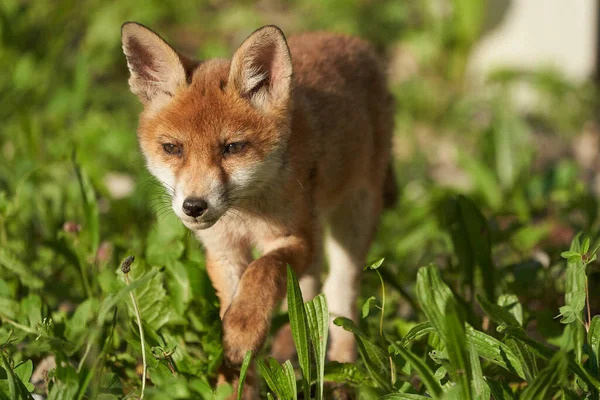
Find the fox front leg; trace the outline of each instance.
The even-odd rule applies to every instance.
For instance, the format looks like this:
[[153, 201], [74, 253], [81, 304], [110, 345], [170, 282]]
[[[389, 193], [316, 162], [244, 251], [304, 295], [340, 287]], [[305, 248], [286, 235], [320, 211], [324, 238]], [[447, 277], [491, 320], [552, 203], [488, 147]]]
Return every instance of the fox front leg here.
[[289, 237], [285, 241], [286, 245], [270, 251], [250, 264], [242, 276], [231, 304], [223, 317], [223, 342], [225, 361], [231, 366], [236, 366], [241, 364], [247, 351], [251, 350], [254, 355], [258, 353], [263, 345], [270, 327], [271, 317], [275, 308], [285, 295], [286, 291], [287, 264], [291, 265], [299, 275], [311, 259], [311, 251], [305, 240]]

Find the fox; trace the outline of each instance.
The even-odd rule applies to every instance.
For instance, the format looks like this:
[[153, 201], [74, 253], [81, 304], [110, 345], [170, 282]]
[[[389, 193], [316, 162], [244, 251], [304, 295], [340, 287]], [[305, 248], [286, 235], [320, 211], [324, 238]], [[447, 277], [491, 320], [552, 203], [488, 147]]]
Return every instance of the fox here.
[[[248, 349], [256, 356], [267, 339], [272, 316], [286, 296], [287, 265], [298, 275], [304, 302], [324, 292], [332, 319], [341, 316], [356, 320], [360, 276], [383, 209], [396, 203], [397, 190], [392, 161], [394, 99], [388, 88], [385, 67], [372, 46], [365, 40], [348, 35], [324, 32], [309, 32], [286, 37], [280, 28], [268, 24], [249, 35], [228, 59], [195, 60], [174, 49], [161, 36], [137, 22], [126, 22], [122, 27], [122, 46], [129, 71], [129, 88], [143, 104], [136, 135], [148, 169], [170, 195], [173, 212], [204, 246], [207, 272], [218, 296], [223, 330], [224, 364], [235, 367], [241, 364]], [[352, 334], [330, 323], [328, 358], [333, 361], [352, 362], [356, 360], [356, 344]], [[285, 358], [294, 352], [289, 325], [276, 334], [272, 347], [276, 357]], [[323, 286], [320, 284], [327, 254], [328, 274]]]

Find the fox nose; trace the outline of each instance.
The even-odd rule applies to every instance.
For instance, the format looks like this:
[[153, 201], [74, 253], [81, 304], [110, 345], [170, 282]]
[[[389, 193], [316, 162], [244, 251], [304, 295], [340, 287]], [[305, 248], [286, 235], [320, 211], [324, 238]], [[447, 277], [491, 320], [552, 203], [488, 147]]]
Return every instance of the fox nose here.
[[182, 208], [185, 214], [191, 217], [195, 218], [200, 216], [204, 214], [208, 207], [207, 203], [204, 199], [188, 197], [183, 202]]

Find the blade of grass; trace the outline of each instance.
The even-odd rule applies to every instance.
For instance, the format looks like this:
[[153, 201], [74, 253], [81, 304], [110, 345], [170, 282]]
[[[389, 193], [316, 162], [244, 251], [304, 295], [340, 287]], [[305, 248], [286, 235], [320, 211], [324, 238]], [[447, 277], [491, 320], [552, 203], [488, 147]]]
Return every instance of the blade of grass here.
[[251, 361], [252, 355], [252, 351], [248, 350], [246, 353], [240, 370], [240, 374], [238, 382], [237, 400], [241, 400], [242, 398], [243, 388], [249, 366]]

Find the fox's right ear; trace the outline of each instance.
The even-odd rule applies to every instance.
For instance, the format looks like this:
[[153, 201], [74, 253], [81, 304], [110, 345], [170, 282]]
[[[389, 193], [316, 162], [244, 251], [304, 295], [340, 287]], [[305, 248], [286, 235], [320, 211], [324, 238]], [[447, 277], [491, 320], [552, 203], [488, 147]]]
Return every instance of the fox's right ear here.
[[292, 78], [292, 63], [289, 49], [283, 32], [273, 25], [260, 28], [252, 34], [242, 43], [233, 56], [230, 69], [229, 84], [243, 97], [248, 99], [255, 107], [267, 111], [285, 110], [289, 102]]
[[145, 106], [158, 100], [163, 101], [173, 96], [177, 90], [187, 85], [186, 67], [191, 67], [193, 62], [179, 54], [157, 34], [140, 24], [133, 22], [128, 22], [122, 25], [122, 46], [130, 73], [129, 84], [132, 92], [138, 96]]

